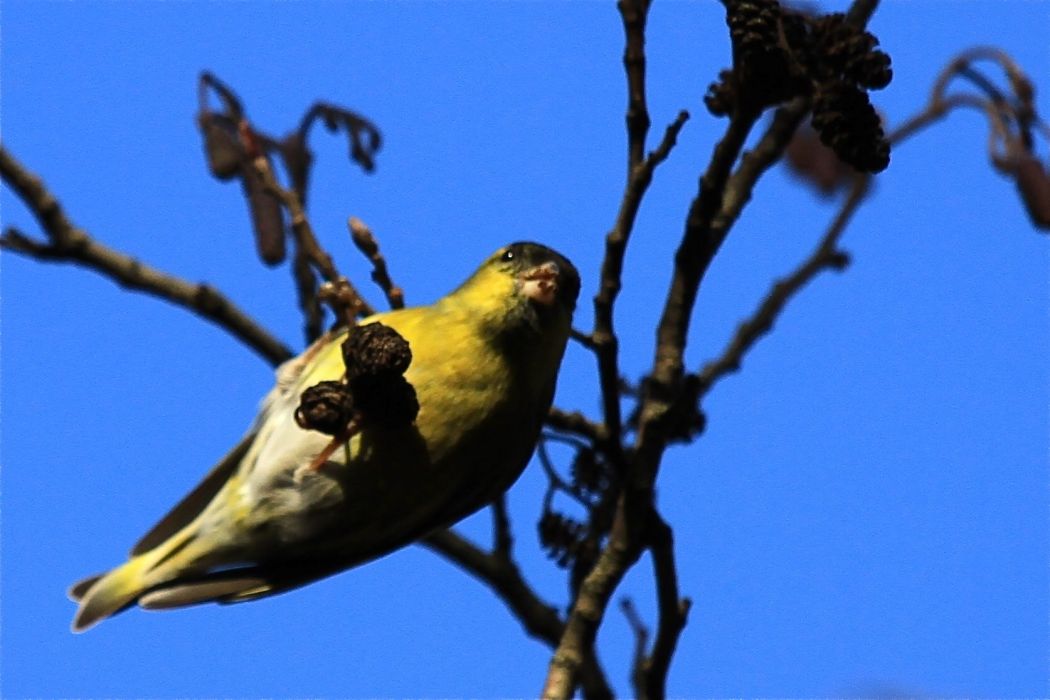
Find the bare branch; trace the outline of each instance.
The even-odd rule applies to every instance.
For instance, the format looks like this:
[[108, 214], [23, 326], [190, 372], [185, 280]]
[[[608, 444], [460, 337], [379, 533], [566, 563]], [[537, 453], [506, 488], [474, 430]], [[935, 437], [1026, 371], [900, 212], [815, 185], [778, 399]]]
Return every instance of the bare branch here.
[[628, 85], [628, 106], [626, 117], [628, 136], [628, 181], [632, 178], [635, 167], [642, 162], [648, 130], [651, 123], [647, 107], [646, 86], [645, 28], [651, 0], [619, 0], [617, 5], [621, 16], [625, 34], [625, 49], [623, 59]]
[[293, 189], [287, 189], [280, 186], [265, 155], [257, 155], [253, 161], [253, 166], [267, 190], [277, 196], [289, 213], [291, 221], [291, 229], [298, 249], [304, 252], [311, 266], [317, 269], [322, 278], [334, 288], [334, 293], [330, 294], [327, 300], [331, 303], [338, 319], [343, 318], [351, 325], [356, 317], [372, 316], [376, 311], [357, 291], [350, 281], [339, 273], [330, 254], [319, 244], [297, 194]]
[[389, 274], [385, 259], [380, 252], [379, 244], [371, 230], [360, 218], [350, 217], [348, 221], [348, 226], [353, 242], [357, 247], [369, 260], [373, 265], [372, 279], [382, 290], [392, 310], [404, 308], [404, 294], [402, 289], [394, 283]]
[[469, 573], [493, 590], [507, 605], [510, 610], [521, 622], [527, 634], [550, 644], [555, 644], [564, 625], [555, 607], [539, 598], [525, 581], [515, 563], [485, 552], [469, 541], [451, 530], [439, 530], [421, 540], [421, 544], [441, 555]]
[[[599, 291], [594, 300], [595, 316], [594, 332], [590, 335], [591, 346], [597, 355], [604, 419], [612, 452], [610, 458], [622, 470], [621, 438], [622, 424], [620, 405], [620, 375], [618, 361], [618, 341], [614, 327], [614, 304], [621, 288], [622, 268], [627, 245], [643, 198], [651, 182], [656, 167], [666, 159], [676, 142], [677, 137], [689, 116], [686, 111], [681, 111], [674, 122], [668, 126], [660, 145], [644, 159], [632, 167], [614, 227], [606, 236], [605, 253], [600, 274]], [[631, 130], [631, 149], [637, 133]], [[621, 1], [621, 10], [627, 3]], [[628, 124], [634, 123], [629, 115]]]
[[592, 334], [581, 331], [573, 327], [570, 331], [570, 338], [578, 343], [585, 348], [592, 351], [596, 350], [596, 345]]
[[[553, 647], [558, 643], [564, 629], [564, 622], [554, 606], [542, 600], [525, 581], [517, 565], [513, 560], [485, 552], [469, 541], [451, 530], [438, 530], [419, 542], [424, 546], [439, 554], [489, 587], [507, 606], [510, 611], [521, 623], [527, 634]], [[580, 671], [586, 697], [595, 699], [612, 698], [612, 692], [596, 658], [591, 654]]]
[[512, 556], [513, 542], [513, 537], [507, 510], [505, 495], [501, 495], [491, 506], [493, 518], [493, 554], [499, 558], [508, 559]]
[[846, 22], [854, 27], [863, 28], [871, 18], [878, 6], [880, 0], [854, 0], [846, 13]]
[[70, 221], [57, 199], [38, 177], [26, 170], [4, 147], [0, 146], [0, 175], [36, 217], [50, 242], [45, 244], [33, 241], [18, 230], [8, 229], [0, 240], [0, 247], [40, 260], [73, 263], [92, 269], [125, 287], [150, 294], [192, 311], [223, 329], [263, 357], [274, 366], [292, 357], [292, 351], [253, 320], [218, 290], [206, 284], [195, 284], [166, 273], [100, 243]]
[[774, 322], [792, 297], [823, 270], [831, 269], [842, 270], [848, 263], [848, 256], [837, 248], [838, 242], [852, 215], [862, 202], [868, 190], [870, 177], [865, 175], [855, 175], [851, 191], [817, 247], [796, 270], [786, 277], [776, 281], [764, 299], [748, 319], [741, 323], [733, 337], [718, 358], [706, 363], [699, 375], [699, 399], [707, 394], [717, 381], [729, 374], [739, 370], [743, 357], [761, 338], [772, 330]]
[[[673, 277], [658, 326], [653, 365], [648, 377], [638, 413], [638, 433], [624, 489], [618, 503], [610, 537], [591, 571], [584, 578], [568, 619], [565, 632], [551, 660], [543, 690], [543, 698], [571, 698], [580, 664], [593, 643], [612, 594], [629, 568], [637, 561], [648, 537], [645, 521], [652, 504], [654, 485], [674, 420], [676, 408], [680, 411], [684, 372], [683, 357], [695, 300], [703, 278], [760, 175], [779, 157], [799, 121], [809, 109], [808, 100], [799, 100], [782, 113], [760, 145], [764, 151], [750, 163], [743, 163], [732, 182], [729, 175], [759, 114], [759, 109], [742, 104], [734, 111], [723, 138], [718, 142], [688, 213], [682, 239], [675, 256]], [[861, 27], [877, 5], [876, 0], [855, 0], [847, 21]]]
[[629, 506], [633, 515], [628, 516], [635, 522], [642, 516], [668, 438], [666, 427], [683, 374], [683, 356], [693, 308], [701, 281], [728, 233], [728, 228], [714, 228], [711, 223], [722, 206], [723, 196], [730, 172], [757, 117], [756, 113], [740, 112], [733, 116], [700, 182], [700, 188], [689, 209], [682, 239], [674, 259], [674, 273], [657, 331], [657, 344], [652, 368], [640, 411], [635, 466], [637, 472]]
[[811, 102], [806, 98], [797, 98], [791, 102], [777, 110], [770, 124], [754, 148], [742, 156], [738, 167], [726, 183], [724, 196], [720, 208], [711, 225], [713, 237], [724, 239], [746, 205], [750, 200], [754, 187], [763, 174], [779, 160], [798, 127], [809, 112]]
[[593, 652], [594, 640], [612, 593], [630, 566], [637, 558], [637, 552], [628, 548], [623, 537], [614, 531], [594, 566], [582, 582], [564, 631], [552, 657], [541, 695], [543, 699], [566, 699], [572, 697], [582, 665], [589, 654]]
[[304, 318], [304, 335], [308, 344], [320, 337], [324, 329], [325, 313], [318, 296], [318, 282], [305, 249], [297, 245], [295, 249], [292, 264], [292, 271], [295, 282], [299, 306]]
[[664, 522], [654, 510], [651, 514], [649, 538], [658, 597], [658, 628], [652, 651], [645, 663], [645, 696], [652, 698], [666, 698], [666, 681], [671, 661], [680, 635], [686, 624], [692, 602], [687, 598], [680, 598], [675, 560], [672, 529]]
[[578, 411], [569, 412], [555, 407], [551, 407], [544, 423], [549, 427], [562, 432], [578, 435], [587, 440], [600, 449], [600, 446], [608, 442], [609, 438], [604, 425], [592, 421]]
[[648, 644], [649, 630], [643, 621], [630, 598], [625, 598], [621, 600], [620, 606], [635, 637], [635, 647], [632, 662], [631, 677], [632, 685], [638, 700], [650, 700], [647, 690], [645, 666]]

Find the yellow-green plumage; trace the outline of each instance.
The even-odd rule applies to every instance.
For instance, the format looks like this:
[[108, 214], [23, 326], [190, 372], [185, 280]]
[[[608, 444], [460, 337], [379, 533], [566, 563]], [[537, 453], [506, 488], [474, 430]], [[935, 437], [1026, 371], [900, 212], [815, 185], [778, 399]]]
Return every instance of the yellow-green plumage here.
[[[302, 430], [292, 418], [303, 390], [319, 381], [337, 379], [345, 372], [340, 347], [346, 331], [325, 338], [278, 370], [278, 384], [265, 400], [251, 431], [198, 487], [136, 545], [128, 562], [104, 575], [76, 584], [70, 594], [81, 603], [73, 627], [79, 631], [136, 602], [146, 608], [165, 608], [210, 601], [237, 602], [282, 592], [388, 553], [485, 506], [512, 484], [527, 463], [552, 398], [557, 373], [568, 336], [580, 280], [571, 264], [557, 253], [536, 244], [513, 244], [497, 252], [462, 286], [433, 305], [379, 314], [361, 323], [378, 321], [397, 330], [410, 344], [413, 358], [405, 376], [417, 393], [421, 409], [413, 426], [397, 429], [368, 425], [316, 471], [306, 468], [330, 441], [328, 435]], [[555, 271], [556, 293], [529, 275], [539, 269]]]

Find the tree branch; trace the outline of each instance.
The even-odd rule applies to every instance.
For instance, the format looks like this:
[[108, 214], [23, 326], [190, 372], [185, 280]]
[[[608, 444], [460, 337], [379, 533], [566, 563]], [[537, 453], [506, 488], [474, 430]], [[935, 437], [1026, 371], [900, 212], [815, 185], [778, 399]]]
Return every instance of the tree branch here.
[[[738, 168], [726, 184], [724, 197], [719, 211], [711, 224], [715, 235], [724, 238], [750, 199], [755, 185], [762, 175], [779, 160], [798, 127], [811, 109], [811, 99], [800, 96], [777, 110], [771, 123], [753, 150], [744, 154]], [[846, 22], [853, 26], [863, 28], [877, 8], [879, 0], [855, 0], [847, 12]]]
[[869, 189], [870, 177], [865, 175], [855, 175], [851, 191], [817, 247], [797, 269], [788, 276], [776, 281], [766, 296], [751, 316], [741, 323], [733, 337], [718, 358], [705, 364], [699, 375], [698, 399], [707, 394], [720, 379], [739, 370], [743, 357], [761, 338], [772, 330], [774, 322], [792, 297], [821, 272], [827, 269], [842, 270], [848, 263], [848, 256], [838, 248], [838, 242], [850, 219], [863, 200]]
[[422, 539], [420, 543], [463, 569], [486, 585], [504, 601], [512, 613], [518, 618], [528, 635], [550, 644], [556, 643], [564, 624], [555, 607], [539, 598], [522, 576], [520, 570], [513, 561], [485, 552], [468, 540], [451, 530], [439, 530]]
[[630, 551], [622, 538], [615, 531], [594, 566], [581, 583], [579, 593], [574, 603], [566, 626], [551, 660], [541, 696], [544, 700], [571, 698], [577, 684], [582, 665], [588, 654], [592, 653], [595, 636], [612, 593], [628, 568], [637, 558], [637, 553]]
[[637, 700], [651, 700], [647, 690], [645, 667], [648, 644], [649, 630], [641, 618], [630, 598], [625, 598], [620, 601], [620, 606], [635, 638], [635, 646], [632, 660], [631, 675], [631, 680]]
[[555, 430], [577, 435], [591, 442], [598, 450], [610, 440], [604, 425], [590, 420], [579, 411], [566, 411], [555, 407], [551, 407], [544, 423]]
[[674, 259], [674, 274], [657, 330], [657, 344], [652, 368], [640, 411], [639, 425], [634, 472], [634, 481], [628, 491], [630, 497], [628, 518], [637, 524], [644, 512], [668, 438], [666, 428], [683, 376], [683, 356], [694, 304], [702, 279], [728, 233], [728, 228], [714, 228], [712, 221], [723, 205], [723, 196], [730, 172], [757, 117], [756, 113], [741, 112], [732, 117], [723, 137], [716, 147], [707, 169], [701, 179], [698, 193], [690, 206], [682, 239]]
[[619, 0], [617, 6], [621, 16], [625, 34], [625, 47], [623, 60], [628, 86], [628, 107], [626, 115], [626, 122], [628, 134], [628, 179], [632, 178], [635, 167], [642, 162], [647, 135], [651, 122], [647, 107], [646, 86], [645, 28], [651, 0]]
[[[278, 198], [289, 213], [293, 238], [297, 244], [296, 269], [300, 293], [304, 293], [312, 283], [308, 285], [302, 274], [304, 258], [316, 270], [329, 286], [321, 289], [318, 295], [321, 299], [329, 302], [339, 319], [352, 326], [355, 318], [373, 315], [376, 311], [359, 293], [349, 279], [339, 273], [330, 254], [319, 244], [296, 190], [281, 187], [266, 156], [260, 153], [253, 160], [253, 168], [262, 181], [266, 190]], [[300, 302], [304, 309], [310, 308], [309, 301], [301, 296]], [[319, 330], [308, 325], [308, 336], [312, 333], [319, 335]], [[250, 133], [247, 128], [242, 128], [243, 132]], [[311, 342], [315, 337], [308, 337]]]
[[[594, 330], [589, 339], [597, 357], [605, 426], [609, 436], [608, 444], [614, 452], [610, 455], [617, 468], [622, 470], [623, 462], [621, 447], [622, 421], [620, 407], [620, 375], [618, 361], [618, 340], [614, 327], [614, 304], [621, 288], [622, 268], [627, 245], [643, 198], [651, 182], [656, 167], [666, 159], [689, 115], [684, 109], [667, 128], [660, 145], [645, 158], [632, 167], [613, 229], [606, 236], [605, 253], [600, 274], [599, 291], [594, 299], [595, 317]], [[636, 134], [632, 131], [632, 149]], [[629, 116], [628, 123], [633, 123]]]
[[[552, 658], [543, 690], [543, 698], [562, 699], [570, 698], [581, 661], [593, 642], [612, 594], [627, 571], [637, 561], [649, 535], [645, 516], [652, 506], [654, 485], [677, 409], [681, 409], [682, 380], [684, 376], [683, 357], [695, 300], [702, 280], [760, 176], [778, 158], [795, 128], [808, 109], [808, 101], [800, 100], [783, 110], [759, 145], [759, 154], [740, 166], [732, 182], [729, 175], [760, 112], [743, 108], [734, 111], [725, 133], [717, 145], [687, 215], [685, 229], [674, 260], [674, 273], [658, 326], [653, 365], [645, 385], [638, 417], [638, 431], [624, 491], [618, 503], [610, 538], [591, 570], [584, 579], [566, 625], [566, 630]], [[847, 20], [861, 27], [877, 5], [877, 0], [855, 0]]]
[[0, 146], [0, 175], [36, 217], [50, 242], [46, 244], [34, 241], [16, 229], [9, 228], [0, 239], [0, 245], [3, 249], [45, 261], [74, 263], [94, 270], [127, 288], [153, 295], [189, 310], [225, 330], [264, 358], [274, 366], [292, 357], [291, 350], [254, 321], [218, 290], [204, 283], [195, 284], [166, 273], [100, 243], [70, 221], [60, 203], [39, 178], [28, 171], [4, 147]]
[[[439, 530], [421, 540], [422, 545], [444, 557], [490, 588], [507, 606], [510, 611], [520, 622], [528, 635], [553, 647], [558, 643], [564, 629], [564, 622], [553, 606], [539, 598], [522, 576], [517, 564], [508, 558], [485, 552], [469, 541], [451, 530]], [[586, 697], [596, 700], [614, 697], [596, 657], [592, 654], [585, 661], [581, 674]]]
[[491, 506], [493, 518], [493, 555], [503, 559], [510, 559], [512, 555], [513, 543], [513, 538], [506, 505], [506, 497], [503, 493]]
[[666, 698], [666, 680], [679, 637], [687, 622], [691, 601], [687, 598], [680, 598], [674, 552], [673, 531], [654, 510], [651, 514], [650, 531], [650, 551], [652, 555], [658, 602], [658, 626], [653, 648], [644, 665], [644, 679], [646, 696], [650, 698]]

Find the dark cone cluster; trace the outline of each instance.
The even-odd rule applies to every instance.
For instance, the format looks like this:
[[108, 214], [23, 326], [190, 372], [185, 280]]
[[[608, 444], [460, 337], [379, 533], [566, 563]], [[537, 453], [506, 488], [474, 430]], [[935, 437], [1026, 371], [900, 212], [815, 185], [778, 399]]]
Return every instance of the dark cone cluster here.
[[356, 401], [357, 407], [368, 421], [388, 427], [401, 427], [409, 425], [415, 420], [419, 410], [418, 400], [414, 389], [403, 376], [411, 363], [412, 355], [408, 342], [393, 329], [380, 323], [371, 323], [352, 330], [342, 346], [343, 357], [347, 372], [347, 382]]
[[543, 514], [538, 524], [538, 531], [540, 543], [549, 556], [559, 567], [566, 568], [573, 562], [583, 545], [587, 526], [580, 522], [556, 512], [547, 509]]
[[838, 157], [858, 171], [877, 172], [888, 166], [889, 145], [881, 126], [881, 122], [868, 97], [867, 91], [886, 87], [892, 79], [890, 56], [878, 49], [878, 40], [873, 34], [851, 26], [842, 13], [814, 17], [782, 9], [776, 0], [724, 0], [733, 48], [734, 63], [732, 71], [721, 71], [718, 81], [709, 87], [703, 101], [711, 113], [719, 116], [730, 115], [739, 110], [755, 112], [803, 95], [814, 99], [813, 124], [823, 143], [832, 148]]
[[338, 435], [346, 429], [354, 414], [354, 404], [353, 397], [347, 385], [338, 381], [324, 381], [306, 389], [301, 396], [300, 405], [294, 414], [298, 425], [304, 429], [317, 431], [329, 435]]
[[378, 322], [353, 328], [341, 347], [346, 371], [346, 381], [323, 381], [303, 391], [295, 417], [300, 427], [332, 435], [343, 434], [354, 419], [364, 423], [394, 428], [412, 425], [419, 411], [419, 403], [414, 389], [403, 375], [410, 365], [412, 357], [408, 342], [393, 329]]
[[799, 26], [805, 30], [794, 29], [790, 34], [793, 51], [813, 81], [820, 83], [835, 81], [850, 82], [867, 89], [882, 89], [890, 83], [892, 76], [889, 56], [878, 48], [878, 39], [869, 32], [858, 30], [846, 23], [845, 14], [835, 13], [809, 20], [808, 27], [804, 18]]
[[[781, 8], [776, 0], [725, 0], [727, 19], [733, 48], [735, 80], [730, 81], [721, 73], [719, 82], [709, 86], [708, 94], [713, 96], [730, 88], [737, 105], [745, 109], [757, 110], [788, 100], [805, 89], [801, 75], [792, 65], [786, 48], [780, 38]], [[718, 109], [720, 100], [714, 98], [714, 106]]]
[[348, 380], [352, 383], [358, 378], [370, 376], [375, 377], [404, 374], [413, 359], [408, 342], [393, 329], [380, 323], [373, 323], [355, 328], [343, 343], [342, 348], [344, 362], [346, 366]]
[[779, 4], [774, 0], [726, 0], [727, 18], [731, 39], [737, 58], [745, 62], [763, 62], [777, 53], [780, 12]]
[[592, 448], [583, 448], [576, 452], [571, 468], [572, 485], [584, 493], [594, 495], [602, 493], [609, 486], [609, 466], [599, 458], [597, 452]]
[[357, 406], [369, 422], [391, 428], [404, 427], [412, 424], [419, 412], [419, 405], [416, 393], [411, 384], [401, 375], [392, 375], [384, 377], [370, 377], [362, 378], [351, 384], [351, 390], [357, 399]]
[[880, 118], [869, 101], [867, 93], [854, 85], [843, 82], [828, 82], [818, 90], [813, 104], [812, 125], [819, 135], [822, 143], [831, 148], [840, 159], [862, 172], [880, 172], [889, 165], [890, 148], [883, 131]]
[[706, 107], [713, 116], [729, 116], [732, 112], [736, 99], [736, 94], [733, 71], [726, 69], [720, 71], [718, 81], [711, 83], [703, 99]]
[[850, 27], [843, 14], [836, 13], [813, 19], [809, 31], [796, 37], [806, 39], [796, 51], [815, 85], [812, 123], [822, 142], [833, 150], [843, 161], [864, 172], [880, 172], [888, 166], [890, 148], [882, 128], [881, 120], [871, 103], [867, 91], [886, 87], [892, 78], [889, 55], [877, 49], [878, 41], [871, 33]]

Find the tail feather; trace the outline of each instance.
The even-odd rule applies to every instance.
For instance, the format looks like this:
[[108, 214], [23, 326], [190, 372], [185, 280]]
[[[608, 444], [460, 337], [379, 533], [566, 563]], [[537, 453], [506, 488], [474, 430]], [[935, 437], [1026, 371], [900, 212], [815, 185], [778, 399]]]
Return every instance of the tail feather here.
[[101, 577], [83, 593], [72, 627], [72, 632], [82, 632], [93, 626], [103, 619], [117, 613], [134, 603], [145, 587], [143, 581], [144, 557], [137, 557]]
[[205, 580], [159, 587], [142, 595], [138, 602], [142, 608], [150, 610], [159, 610], [175, 608], [204, 603], [222, 601], [230, 597], [238, 597], [268, 587], [267, 582], [263, 578], [248, 577], [244, 578]]
[[155, 586], [175, 579], [199, 565], [201, 552], [195, 552], [191, 544], [197, 541], [193, 533], [187, 529], [152, 550], [134, 557], [122, 565], [105, 574], [84, 580], [74, 585], [70, 590], [70, 596], [79, 600], [79, 607], [72, 625], [72, 632], [84, 632], [102, 620], [119, 612], [136, 603], [141, 596]]
[[105, 574], [97, 574], [83, 579], [73, 584], [67, 591], [67, 597], [74, 602], [79, 603], [87, 592], [96, 582], [102, 578]]

